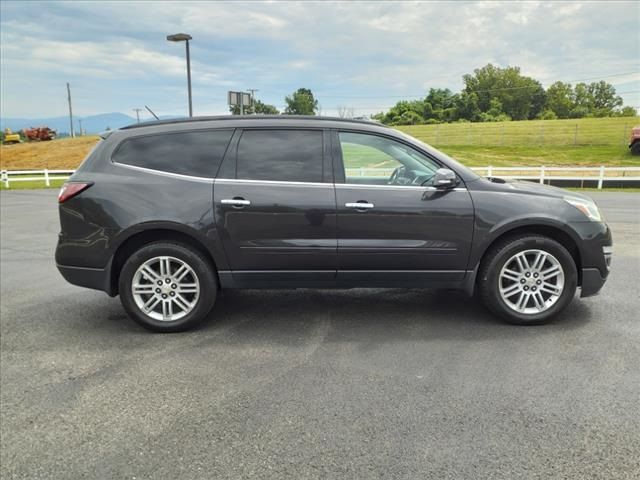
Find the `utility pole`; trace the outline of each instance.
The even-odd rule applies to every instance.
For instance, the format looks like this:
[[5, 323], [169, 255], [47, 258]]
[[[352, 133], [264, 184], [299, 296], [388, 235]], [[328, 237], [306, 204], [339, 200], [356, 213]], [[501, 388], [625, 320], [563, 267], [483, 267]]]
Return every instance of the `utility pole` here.
[[140, 112], [144, 109], [137, 108], [131, 109], [136, 112], [137, 122], [138, 123], [140, 123], [140, 119], [139, 112]]
[[82, 119], [78, 119], [79, 125], [79, 136], [83, 136], [82, 123]]
[[257, 89], [247, 89], [247, 91], [251, 93], [251, 106], [253, 110], [253, 114], [256, 114], [255, 109], [255, 92], [260, 91]]
[[69, 112], [70, 126], [70, 133], [71, 137], [75, 137], [73, 122], [72, 104], [71, 99], [70, 86], [68, 82], [65, 84], [67, 85], [68, 99]]

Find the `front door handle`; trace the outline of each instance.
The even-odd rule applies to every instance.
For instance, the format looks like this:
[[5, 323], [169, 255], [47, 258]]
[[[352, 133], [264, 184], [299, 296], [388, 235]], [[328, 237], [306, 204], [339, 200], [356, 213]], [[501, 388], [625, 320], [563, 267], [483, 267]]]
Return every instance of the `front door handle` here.
[[345, 207], [354, 209], [359, 210], [366, 210], [374, 208], [374, 204], [363, 201], [360, 201], [356, 202], [351, 202], [345, 203]]
[[221, 200], [221, 204], [228, 205], [230, 205], [234, 207], [239, 207], [239, 208], [248, 206], [252, 203], [250, 201], [240, 197], [234, 197], [236, 198], [228, 199], [223, 199]]

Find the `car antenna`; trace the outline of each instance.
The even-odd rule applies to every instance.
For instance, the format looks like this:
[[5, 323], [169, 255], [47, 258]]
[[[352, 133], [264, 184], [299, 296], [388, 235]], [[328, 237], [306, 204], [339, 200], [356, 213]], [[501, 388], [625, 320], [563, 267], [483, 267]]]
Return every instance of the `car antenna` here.
[[145, 104], [145, 108], [154, 116], [156, 120], [160, 120], [158, 116], [146, 105]]

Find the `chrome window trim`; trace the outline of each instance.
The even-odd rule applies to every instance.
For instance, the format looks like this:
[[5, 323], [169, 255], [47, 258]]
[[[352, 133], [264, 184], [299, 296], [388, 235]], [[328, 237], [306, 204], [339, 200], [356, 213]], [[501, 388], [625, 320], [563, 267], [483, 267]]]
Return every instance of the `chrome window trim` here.
[[[320, 187], [334, 187], [344, 189], [356, 188], [367, 189], [373, 188], [378, 189], [409, 190], [432, 191], [438, 190], [431, 186], [414, 186], [408, 185], [404, 186], [392, 185], [360, 184], [340, 184], [313, 182], [304, 182], [284, 181], [262, 180], [233, 179], [223, 178], [215, 178], [192, 176], [125, 164], [117, 162], [112, 162], [113, 165], [137, 171], [148, 173], [190, 181], [194, 181], [202, 183], [252, 184], [259, 185], [301, 186]], [[461, 187], [456, 187], [448, 191], [467, 191], [467, 188]]]
[[215, 178], [209, 177], [205, 177], [193, 176], [175, 173], [131, 165], [126, 164], [118, 162], [112, 161], [113, 165], [137, 171], [159, 175], [169, 177], [177, 178], [189, 181], [193, 181], [203, 183], [208, 183], [213, 184]]
[[[345, 183], [343, 184], [335, 184], [336, 188], [347, 189], [355, 188], [368, 189], [372, 188], [377, 189], [411, 190], [428, 191], [437, 191], [438, 189], [432, 186], [396, 185], [389, 185], [367, 184], [353, 184]], [[467, 191], [467, 188], [463, 187], [457, 187], [452, 189], [442, 190], [443, 191]]]
[[239, 184], [271, 185], [290, 186], [322, 187], [333, 187], [333, 183], [311, 182], [282, 181], [266, 180], [259, 180], [237, 179], [220, 178], [216, 178], [214, 183]]
[[[357, 184], [349, 184], [321, 182], [307, 182], [285, 181], [263, 180], [233, 179], [225, 178], [216, 178], [213, 183], [238, 184], [275, 185], [288, 186], [334, 187], [343, 189], [356, 188], [368, 189], [372, 188], [383, 189], [408, 190], [433, 191], [439, 190], [431, 186], [414, 186], [408, 185], [404, 186], [396, 185]], [[467, 191], [467, 188], [461, 187], [445, 190], [448, 191]]]

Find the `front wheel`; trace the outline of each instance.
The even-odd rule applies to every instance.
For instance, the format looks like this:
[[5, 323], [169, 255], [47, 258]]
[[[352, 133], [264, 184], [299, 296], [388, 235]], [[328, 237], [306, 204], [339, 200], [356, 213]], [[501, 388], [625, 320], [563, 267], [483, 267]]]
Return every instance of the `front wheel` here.
[[131, 255], [122, 268], [119, 280], [119, 291], [122, 304], [131, 318], [147, 329], [159, 332], [175, 332], [189, 329], [204, 320], [214, 304], [217, 294], [217, 282], [212, 266], [199, 252], [185, 245], [165, 242], [157, 242], [143, 247]]
[[538, 235], [526, 235], [505, 240], [491, 249], [487, 254], [481, 268], [479, 280], [479, 288], [481, 297], [488, 308], [512, 324], [544, 324], [565, 308], [573, 299], [577, 286], [577, 269], [571, 254], [561, 244], [550, 238]]

